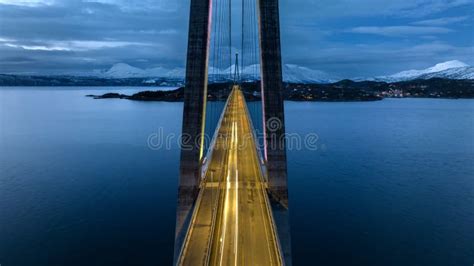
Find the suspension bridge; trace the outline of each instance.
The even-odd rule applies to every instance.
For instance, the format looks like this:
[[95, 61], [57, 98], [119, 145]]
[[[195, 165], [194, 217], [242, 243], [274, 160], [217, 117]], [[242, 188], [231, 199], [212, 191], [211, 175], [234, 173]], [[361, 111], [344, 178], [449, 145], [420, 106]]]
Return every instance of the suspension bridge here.
[[[182, 143], [174, 263], [178, 265], [291, 265], [291, 247], [289, 229], [288, 200], [284, 116], [283, 104], [278, 0], [191, 0], [183, 123], [183, 138]], [[256, 82], [261, 89], [261, 101], [252, 103], [246, 102], [246, 86]], [[217, 98], [227, 100], [210, 102], [207, 91], [209, 82], [222, 83], [223, 88]], [[260, 133], [264, 137], [261, 142], [258, 137]]]

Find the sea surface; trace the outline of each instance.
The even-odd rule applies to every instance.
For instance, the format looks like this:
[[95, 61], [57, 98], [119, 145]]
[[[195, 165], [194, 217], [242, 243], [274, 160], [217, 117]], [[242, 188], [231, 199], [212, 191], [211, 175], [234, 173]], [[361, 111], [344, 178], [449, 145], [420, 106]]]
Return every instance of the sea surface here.
[[[150, 136], [177, 135], [181, 132], [182, 103], [138, 102], [117, 99], [95, 100], [84, 96], [112, 91], [129, 94], [145, 89], [138, 88], [9, 88], [0, 88], [0, 262], [1, 266], [36, 265], [171, 265], [172, 261], [179, 158], [177, 142], [172, 142], [168, 150], [149, 145]], [[330, 103], [286, 102], [287, 131], [301, 135], [318, 134], [317, 149], [310, 150], [294, 147], [288, 151], [290, 203], [294, 265], [474, 265], [474, 100], [416, 99], [387, 99], [376, 102]]]

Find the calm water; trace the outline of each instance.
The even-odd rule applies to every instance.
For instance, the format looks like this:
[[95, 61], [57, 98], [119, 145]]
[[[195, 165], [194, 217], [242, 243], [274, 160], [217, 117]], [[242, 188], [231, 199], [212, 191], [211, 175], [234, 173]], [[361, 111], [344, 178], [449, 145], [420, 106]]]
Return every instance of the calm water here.
[[[121, 100], [93, 100], [83, 95], [104, 93], [106, 89], [38, 88], [0, 88], [0, 262], [1, 266], [24, 265], [170, 265], [172, 259], [179, 152], [176, 145], [169, 151], [154, 151], [147, 147], [148, 136], [163, 129], [165, 134], [181, 133], [181, 103], [152, 103]], [[472, 265], [474, 261], [474, 125], [474, 100], [399, 99], [365, 103], [286, 103], [287, 129], [291, 132], [303, 134], [315, 132], [320, 136], [318, 151], [289, 151], [290, 196], [294, 265]], [[120, 89], [124, 93], [131, 93], [142, 89]]]

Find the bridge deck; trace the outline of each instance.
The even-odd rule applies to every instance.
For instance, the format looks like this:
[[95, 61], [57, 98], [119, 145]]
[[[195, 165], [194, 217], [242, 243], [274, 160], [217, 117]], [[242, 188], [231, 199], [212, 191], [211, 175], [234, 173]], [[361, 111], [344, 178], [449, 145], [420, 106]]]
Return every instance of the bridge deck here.
[[279, 265], [283, 264], [275, 227], [261, 170], [255, 142], [244, 96], [238, 86], [234, 86], [223, 115], [222, 121], [208, 165], [208, 170], [202, 184], [200, 192], [193, 215], [179, 259], [178, 264], [183, 265]]

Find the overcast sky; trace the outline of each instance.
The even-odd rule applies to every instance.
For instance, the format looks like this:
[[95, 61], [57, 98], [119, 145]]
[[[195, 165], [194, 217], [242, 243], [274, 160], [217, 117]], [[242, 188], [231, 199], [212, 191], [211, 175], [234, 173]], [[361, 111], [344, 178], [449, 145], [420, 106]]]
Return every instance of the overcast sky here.
[[[412, 68], [425, 68], [437, 63], [456, 59], [474, 66], [474, 0], [280, 0], [283, 55], [284, 62], [321, 70], [340, 77], [364, 77], [388, 74]], [[189, 6], [189, 0], [0, 0], [0, 73], [54, 74], [73, 73], [89, 73], [96, 69], [107, 69], [116, 63], [123, 62], [140, 68], [163, 67], [169, 68], [184, 67], [185, 62]]]

